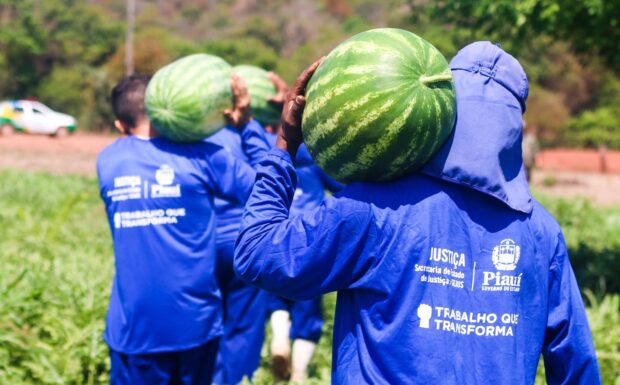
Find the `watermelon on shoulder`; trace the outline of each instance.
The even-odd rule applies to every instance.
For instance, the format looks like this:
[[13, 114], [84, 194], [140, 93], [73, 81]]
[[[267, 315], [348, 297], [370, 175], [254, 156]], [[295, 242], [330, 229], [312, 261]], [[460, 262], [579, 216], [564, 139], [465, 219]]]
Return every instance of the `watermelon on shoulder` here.
[[281, 110], [269, 102], [269, 98], [275, 95], [277, 91], [275, 86], [268, 76], [268, 72], [258, 67], [250, 65], [238, 65], [233, 68], [233, 72], [239, 75], [246, 83], [250, 96], [251, 109], [253, 117], [263, 126], [275, 124], [278, 122], [281, 116]]
[[388, 181], [418, 169], [439, 149], [453, 129], [456, 114], [455, 95], [451, 71], [445, 58], [432, 44], [412, 33], [401, 29], [379, 28], [358, 34], [340, 44], [322, 62], [308, 84], [306, 95], [307, 100], [302, 122], [304, 141], [317, 164], [333, 177], [341, 182], [362, 181]]
[[158, 70], [149, 83], [146, 91], [145, 100], [146, 109], [152, 124], [161, 135], [171, 140], [179, 142], [193, 142], [202, 140], [224, 127], [226, 123], [223, 114], [224, 109], [231, 108], [232, 95], [230, 86], [231, 66], [222, 59], [216, 56], [205, 54], [193, 54], [175, 61]]

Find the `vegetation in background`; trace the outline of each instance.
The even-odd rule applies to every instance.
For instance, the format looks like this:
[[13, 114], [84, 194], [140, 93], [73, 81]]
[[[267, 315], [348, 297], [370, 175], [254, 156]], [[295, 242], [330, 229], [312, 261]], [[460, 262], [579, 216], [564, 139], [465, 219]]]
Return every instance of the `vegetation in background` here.
[[620, 40], [620, 18], [620, 1], [585, 1], [539, 0], [503, 1], [491, 0], [448, 0], [436, 3], [432, 8], [434, 15], [441, 19], [450, 21], [466, 29], [473, 35], [480, 37], [489, 36], [493, 38], [509, 39], [512, 48], [519, 52], [528, 49], [528, 42], [535, 39], [542, 34], [569, 42], [576, 52], [589, 55], [597, 54], [611, 67], [620, 72], [620, 53], [615, 42]]
[[[3, 265], [0, 274], [0, 383], [13, 385], [46, 384], [107, 384], [109, 366], [107, 345], [101, 339], [113, 271], [112, 247], [104, 211], [98, 195], [96, 180], [92, 178], [0, 171], [0, 259]], [[620, 272], [620, 241], [616, 240], [620, 227], [620, 208], [600, 210], [582, 201], [564, 201], [545, 198], [544, 203], [562, 224], [575, 270], [589, 305], [588, 313], [605, 385], [620, 385], [620, 298], [617, 278]], [[308, 384], [329, 384], [331, 369], [331, 337], [336, 294], [324, 296], [325, 330], [310, 368], [311, 379]], [[254, 384], [265, 385], [273, 383], [265, 344], [260, 370], [255, 375]]]
[[2, 263], [0, 274], [0, 383], [16, 385], [29, 384], [105, 384], [108, 377], [107, 348], [101, 339], [113, 268], [111, 242], [95, 179], [79, 177], [58, 177], [42, 174], [32, 174], [20, 172], [0, 172], [0, 259]]
[[620, 241], [620, 208], [608, 208], [602, 209], [594, 207], [590, 202], [585, 199], [568, 200], [543, 197], [541, 202], [545, 206], [561, 225], [567, 244], [572, 265], [578, 280], [582, 288], [591, 290], [594, 294], [613, 293], [620, 293]]
[[[537, 129], [545, 145], [620, 147], [620, 66], [618, 1], [593, 1], [525, 0], [515, 1], [471, 0], [432, 2], [425, 0], [263, 0], [138, 0], [135, 65], [138, 72], [150, 74], [176, 58], [199, 51], [219, 55], [232, 64], [253, 64], [278, 72], [290, 82], [308, 64], [351, 35], [373, 27], [393, 26], [413, 31], [435, 44], [449, 59], [467, 43], [480, 39], [497, 41], [521, 60], [532, 83], [526, 121]], [[113, 270], [111, 240], [94, 179], [55, 176], [17, 172], [0, 172], [0, 305], [0, 384], [108, 384], [107, 348], [101, 339]], [[82, 130], [110, 130], [109, 89], [124, 73], [125, 0], [0, 0], [0, 98], [35, 97], [54, 108], [77, 116]], [[586, 202], [542, 199], [563, 228], [574, 268], [589, 305], [588, 313], [605, 385], [620, 385], [620, 208], [600, 210]], [[334, 293], [325, 298], [326, 327], [312, 364], [310, 384], [329, 384]], [[273, 384], [265, 356], [254, 384]]]
[[[195, 52], [205, 52], [221, 56], [232, 64], [251, 64], [279, 72], [287, 81], [292, 81], [303, 68], [351, 35], [369, 28], [390, 26], [403, 28], [419, 34], [434, 44], [449, 58], [465, 45], [476, 40], [492, 40], [500, 43], [523, 63], [532, 85], [526, 118], [529, 125], [537, 128], [544, 145], [597, 146], [605, 144], [611, 148], [620, 148], [620, 116], [616, 113], [620, 100], [620, 66], [618, 1], [592, 1], [570, 2], [555, 0], [494, 1], [450, 0], [439, 2], [404, 0], [321, 0], [226, 0], [136, 0], [135, 69], [148, 75], [176, 58]], [[110, 130], [107, 95], [111, 87], [124, 73], [125, 0], [0, 0], [0, 98], [35, 97], [54, 108], [76, 115], [83, 130]]]

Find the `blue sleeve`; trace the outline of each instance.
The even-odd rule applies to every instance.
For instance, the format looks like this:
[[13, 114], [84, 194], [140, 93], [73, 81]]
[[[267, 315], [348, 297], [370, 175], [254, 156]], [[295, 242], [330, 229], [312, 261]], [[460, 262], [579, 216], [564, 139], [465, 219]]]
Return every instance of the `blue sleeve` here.
[[296, 173], [288, 153], [274, 148], [260, 164], [255, 185], [246, 205], [241, 228], [235, 251], [234, 266], [237, 274], [250, 283], [282, 296], [293, 299], [309, 299], [324, 293], [351, 287], [376, 265], [375, 247], [379, 232], [375, 224], [369, 204], [348, 199], [329, 199], [316, 209], [289, 219], [289, 210], [295, 191]]
[[601, 384], [600, 373], [585, 310], [576, 280], [568, 258], [568, 254], [563, 236], [560, 234], [550, 270], [549, 302], [548, 307], [548, 318], [543, 349], [543, 354], [547, 381], [547, 385], [574, 384], [592, 385]]
[[256, 120], [252, 119], [246, 126], [242, 128], [241, 133], [242, 148], [247, 157], [250, 164], [255, 168], [258, 164], [272, 147], [267, 137], [267, 133], [261, 125]]
[[210, 150], [208, 151], [206, 172], [208, 177], [209, 186], [217, 197], [231, 202], [243, 204], [249, 196], [256, 176], [255, 170], [248, 164], [232, 155], [222, 147], [209, 143]]
[[324, 187], [332, 193], [336, 193], [343, 189], [346, 186], [332, 178], [323, 171], [318, 165], [314, 164], [313, 167], [315, 172], [319, 177]]

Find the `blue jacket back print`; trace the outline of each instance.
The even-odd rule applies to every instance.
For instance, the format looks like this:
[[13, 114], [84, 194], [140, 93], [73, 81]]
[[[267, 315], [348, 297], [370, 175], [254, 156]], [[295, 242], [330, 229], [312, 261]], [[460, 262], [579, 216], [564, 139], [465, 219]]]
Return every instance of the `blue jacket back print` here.
[[331, 291], [338, 291], [333, 340], [333, 384], [533, 384], [540, 355], [544, 355], [548, 384], [600, 384], [600, 376], [584, 308], [569, 260], [560, 227], [547, 211], [532, 198], [524, 175], [521, 157], [522, 115], [528, 90], [527, 77], [517, 60], [490, 42], [477, 42], [462, 49], [451, 62], [457, 97], [457, 122], [452, 137], [422, 171], [389, 183], [353, 183], [311, 212], [287, 219], [296, 184], [296, 174], [288, 153], [274, 148], [258, 167], [256, 183], [247, 204], [235, 254], [235, 269], [245, 279], [265, 289], [293, 299], [307, 299]]

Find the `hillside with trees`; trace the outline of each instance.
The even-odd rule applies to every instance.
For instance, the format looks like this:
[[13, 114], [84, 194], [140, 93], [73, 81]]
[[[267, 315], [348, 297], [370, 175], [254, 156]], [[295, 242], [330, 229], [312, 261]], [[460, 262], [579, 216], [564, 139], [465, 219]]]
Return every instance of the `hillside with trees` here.
[[[181, 56], [197, 52], [205, 52], [221, 56], [233, 64], [249, 63], [278, 72], [289, 81], [312, 60], [323, 55], [344, 39], [366, 29], [389, 26], [410, 30], [432, 42], [450, 59], [460, 47], [476, 40], [491, 40], [499, 43], [522, 62], [530, 79], [530, 96], [525, 119], [530, 127], [536, 127], [544, 145], [620, 147], [620, 48], [620, 1], [578, 2], [527, 0], [515, 2], [480, 1], [374, 0], [327, 0], [317, 1], [295, 0], [136, 0], [134, 65], [137, 72], [152, 74], [161, 66]], [[125, 73], [126, 0], [0, 0], [0, 98], [36, 98], [54, 108], [78, 116], [81, 130], [100, 131], [110, 130], [110, 113], [107, 100], [110, 86]]]

